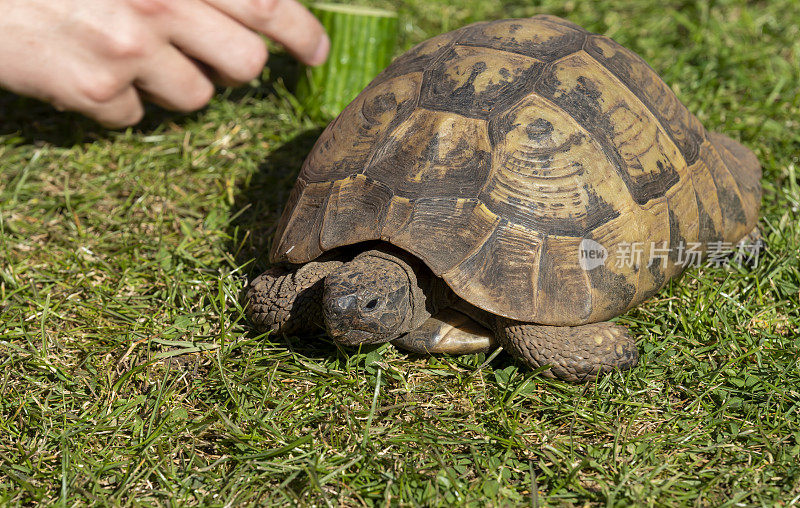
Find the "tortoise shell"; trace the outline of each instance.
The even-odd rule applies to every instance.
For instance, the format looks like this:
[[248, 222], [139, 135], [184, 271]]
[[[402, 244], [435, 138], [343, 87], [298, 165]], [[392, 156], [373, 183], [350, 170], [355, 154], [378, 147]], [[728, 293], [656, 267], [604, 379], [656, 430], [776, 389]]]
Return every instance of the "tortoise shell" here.
[[[755, 226], [760, 200], [760, 165], [750, 150], [724, 136], [708, 132], [642, 58], [611, 40], [551, 15], [474, 24], [423, 42], [395, 60], [324, 130], [303, 166], [280, 221], [270, 255], [272, 262], [306, 263], [332, 248], [381, 239], [416, 255], [463, 299], [487, 311], [517, 320], [552, 325], [576, 325], [606, 320], [647, 299], [682, 270], [680, 245], [698, 244], [702, 252], [713, 242], [736, 242]], [[586, 239], [599, 243], [609, 253], [605, 263], [590, 270], [581, 267], [578, 250]], [[628, 246], [641, 254], [622, 264], [613, 255]]]

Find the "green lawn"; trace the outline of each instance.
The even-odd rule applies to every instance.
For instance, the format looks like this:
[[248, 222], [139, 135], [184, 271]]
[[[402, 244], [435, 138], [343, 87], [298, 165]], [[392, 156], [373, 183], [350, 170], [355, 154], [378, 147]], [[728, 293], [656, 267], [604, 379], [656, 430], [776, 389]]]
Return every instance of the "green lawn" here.
[[223, 505], [257, 504], [442, 506], [472, 504], [607, 505], [783, 506], [800, 503], [800, 182], [800, 5], [797, 1], [565, 1], [405, 0], [400, 3], [403, 50], [432, 35], [478, 20], [553, 13], [610, 36], [645, 57], [708, 128], [724, 132], [754, 149], [764, 166], [763, 228], [768, 247], [757, 269], [694, 268], [645, 304], [618, 319], [635, 331], [642, 356], [641, 366], [588, 387], [546, 380], [517, 367], [507, 356], [412, 358], [387, 345], [360, 351], [339, 349], [330, 341], [257, 335], [244, 321], [238, 295], [246, 279], [267, 266], [265, 247], [302, 161], [323, 126], [308, 119], [280, 81], [294, 71], [290, 60], [277, 54], [260, 84], [219, 93], [209, 108], [188, 117], [152, 110], [143, 124], [127, 131], [107, 131], [77, 116], [58, 114], [35, 102], [1, 94], [0, 105], [0, 504]]

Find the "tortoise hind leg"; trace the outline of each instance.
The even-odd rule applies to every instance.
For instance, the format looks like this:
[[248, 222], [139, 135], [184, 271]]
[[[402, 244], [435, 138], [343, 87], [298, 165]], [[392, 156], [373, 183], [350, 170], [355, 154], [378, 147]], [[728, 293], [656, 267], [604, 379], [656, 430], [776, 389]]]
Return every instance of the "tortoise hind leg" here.
[[615, 369], [625, 370], [634, 367], [638, 361], [638, 352], [634, 342], [625, 327], [609, 322], [596, 323], [570, 327], [551, 326], [530, 324], [498, 318], [498, 338], [503, 347], [514, 356], [533, 369], [548, 365], [552, 367], [542, 374], [572, 382], [586, 382]]
[[733, 260], [744, 264], [748, 266], [754, 267], [758, 266], [761, 255], [766, 249], [766, 244], [763, 238], [760, 227], [757, 226], [734, 246]]
[[493, 333], [477, 323], [469, 317], [451, 308], [440, 311], [434, 316], [428, 319], [419, 327], [392, 341], [395, 346], [411, 352], [423, 355], [439, 353], [446, 353], [454, 355], [471, 354], [490, 351], [497, 343]]
[[342, 265], [343, 261], [331, 260], [320, 262], [310, 262], [292, 271], [277, 267], [270, 268], [251, 282], [245, 295], [246, 311], [251, 323], [259, 330], [263, 332], [271, 331], [276, 333], [302, 335], [315, 333], [323, 324], [323, 320], [321, 303], [324, 277]]

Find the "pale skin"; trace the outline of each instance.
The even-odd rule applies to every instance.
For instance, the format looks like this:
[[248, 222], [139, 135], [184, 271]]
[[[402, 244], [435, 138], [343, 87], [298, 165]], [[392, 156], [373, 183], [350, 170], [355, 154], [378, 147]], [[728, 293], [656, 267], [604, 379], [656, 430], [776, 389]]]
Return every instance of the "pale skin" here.
[[260, 75], [269, 55], [262, 35], [281, 44], [301, 62], [316, 66], [327, 58], [329, 41], [322, 26], [302, 5], [290, 0], [0, 0], [0, 87], [48, 102], [60, 110], [77, 111], [108, 127], [117, 128], [137, 124], [144, 114], [143, 101], [150, 101], [168, 109], [187, 112], [202, 108], [212, 98], [215, 84], [229, 86], [245, 83]]

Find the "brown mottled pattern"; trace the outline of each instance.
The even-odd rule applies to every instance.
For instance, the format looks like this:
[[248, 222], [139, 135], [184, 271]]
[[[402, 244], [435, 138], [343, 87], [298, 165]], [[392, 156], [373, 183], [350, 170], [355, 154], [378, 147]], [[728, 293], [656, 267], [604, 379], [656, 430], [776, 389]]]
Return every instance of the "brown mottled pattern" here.
[[716, 187], [717, 197], [720, 207], [724, 211], [722, 215], [723, 225], [723, 237], [725, 241], [730, 242], [735, 241], [744, 236], [752, 229], [752, 221], [748, 225], [748, 214], [745, 210], [745, 200], [733, 175], [727, 167], [720, 154], [720, 150], [709, 140], [700, 146], [700, 157], [706, 161], [711, 172]]
[[698, 241], [704, 244], [723, 240], [723, 212], [712, 173], [704, 159], [698, 158], [690, 168], [690, 176], [695, 194], [698, 213]]
[[437, 112], [418, 109], [409, 118], [387, 134], [386, 140], [377, 147], [371, 159], [362, 169], [364, 175], [387, 184], [397, 195], [408, 198], [476, 197], [479, 189], [485, 180], [490, 166], [490, 148], [486, 122], [445, 112]]
[[544, 237], [534, 234], [529, 229], [502, 220], [489, 237], [475, 247], [460, 263], [441, 274], [444, 279], [457, 294], [469, 302], [495, 314], [502, 315], [510, 314], [509, 309], [528, 315], [538, 315], [540, 301], [533, 296], [537, 294], [536, 283]]
[[365, 239], [376, 239], [378, 232], [374, 225], [379, 223], [383, 223], [393, 195], [392, 189], [385, 184], [368, 178], [363, 175], [358, 174], [335, 182], [330, 192], [330, 196], [324, 209], [320, 237], [320, 248], [325, 251], [339, 246], [356, 243]]
[[[576, 325], [609, 319], [649, 297], [681, 271], [676, 251], [692, 242], [736, 241], [756, 225], [760, 196], [760, 166], [751, 151], [723, 135], [708, 133], [642, 59], [608, 38], [591, 34], [567, 21], [549, 15], [531, 18], [477, 23], [426, 41], [398, 58], [362, 92], [325, 131], [307, 159], [280, 222], [271, 254], [273, 261], [306, 262], [335, 247], [382, 238], [418, 256], [460, 296], [475, 306], [509, 318], [549, 325]], [[585, 238], [605, 246], [609, 255], [604, 265], [585, 272], [579, 265], [579, 247]], [[638, 251], [621, 260], [619, 255], [634, 243]]]
[[596, 304], [590, 291], [591, 285], [590, 272], [583, 270], [578, 263], [578, 251], [581, 239], [576, 237], [547, 236], [542, 248], [538, 270], [536, 300], [536, 314], [542, 320], [537, 323], [557, 325], [588, 322]]
[[294, 263], [304, 263], [313, 259], [320, 255], [323, 251], [320, 246], [320, 235], [323, 222], [322, 217], [333, 183], [327, 182], [306, 184], [301, 176], [291, 194], [278, 225], [277, 231], [270, 254], [271, 259], [279, 259]]
[[529, 229], [548, 234], [583, 237], [600, 224], [607, 222], [619, 214], [612, 204], [617, 192], [625, 188], [622, 184], [603, 195], [598, 193], [602, 184], [614, 170], [591, 135], [565, 112], [540, 96], [532, 95], [519, 102], [514, 108], [490, 121], [490, 133], [495, 141], [492, 156], [492, 170], [478, 197], [495, 213], [510, 218]]
[[588, 131], [601, 146], [605, 154], [625, 181], [634, 200], [640, 204], [662, 195], [686, 172], [686, 164], [674, 144], [645, 106], [606, 69], [601, 66], [584, 51], [569, 56], [553, 64], [544, 75], [536, 90], [569, 114]]
[[379, 145], [385, 133], [411, 115], [415, 108], [423, 73], [411, 73], [396, 79], [378, 84], [371, 84], [323, 131], [306, 160], [301, 171], [302, 177], [308, 182], [319, 182], [340, 179], [360, 172], [369, 160], [375, 147]]
[[724, 165], [731, 173], [740, 190], [740, 194], [745, 204], [745, 211], [748, 215], [748, 223], [754, 223], [758, 209], [758, 203], [754, 201], [760, 197], [761, 188], [760, 181], [761, 174], [760, 165], [754, 153], [740, 143], [724, 135], [713, 132], [708, 132], [708, 139], [724, 161]]
[[505, 52], [521, 54], [545, 62], [549, 62], [580, 50], [586, 38], [586, 32], [575, 25], [575, 29], [570, 29], [554, 21], [558, 19], [553, 17], [538, 17], [538, 23], [531, 23], [526, 20], [509, 19], [480, 24], [467, 31], [462, 31], [457, 40], [457, 45], [473, 46], [480, 48], [489, 48]]
[[680, 273], [680, 269], [676, 264], [678, 260], [679, 247], [697, 243], [699, 239], [699, 213], [697, 197], [694, 190], [692, 177], [679, 180], [665, 195], [669, 218], [670, 233], [669, 238], [669, 269], [666, 273], [668, 279]]
[[[435, 199], [427, 198], [416, 200], [413, 211], [406, 222], [391, 225], [397, 229], [384, 228], [382, 238], [396, 245], [414, 245], [413, 252], [424, 261], [435, 273], [441, 273], [453, 267], [463, 260], [494, 231], [499, 221], [498, 216], [490, 212], [476, 199]], [[453, 230], [444, 243], [439, 235], [430, 233], [441, 229]]]
[[692, 164], [698, 156], [699, 145], [702, 143], [704, 130], [698, 119], [687, 110], [671, 90], [647, 63], [636, 54], [607, 37], [592, 34], [588, 39], [584, 48], [586, 52], [617, 77], [649, 110], [659, 121], [660, 125], [668, 132], [671, 138], [680, 149], [687, 163]]
[[[443, 53], [450, 49], [454, 41], [458, 38], [462, 31], [470, 29], [470, 27], [463, 27], [463, 28], [434, 37], [420, 43], [398, 57], [368, 85], [368, 87], [380, 84], [399, 76], [405, 76], [411, 73], [424, 71], [433, 62], [442, 57]], [[471, 26], [478, 26], [486, 23], [478, 23]]]
[[455, 45], [436, 62], [426, 70], [421, 92], [420, 106], [428, 109], [453, 112], [463, 116], [486, 119], [496, 110], [503, 110], [521, 98], [531, 93], [535, 81], [544, 65], [541, 61], [529, 57], [492, 49]]

